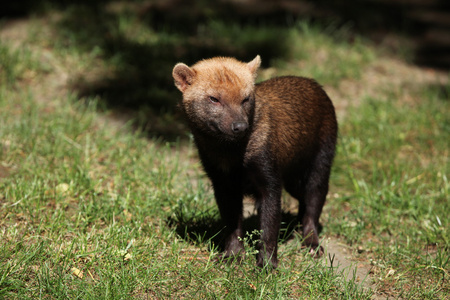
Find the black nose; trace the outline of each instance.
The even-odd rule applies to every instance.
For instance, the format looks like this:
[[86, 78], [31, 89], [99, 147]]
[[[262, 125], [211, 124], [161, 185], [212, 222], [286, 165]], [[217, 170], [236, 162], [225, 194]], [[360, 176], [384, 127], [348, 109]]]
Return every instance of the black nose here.
[[233, 132], [236, 133], [244, 132], [248, 127], [248, 123], [246, 122], [233, 122], [231, 127]]

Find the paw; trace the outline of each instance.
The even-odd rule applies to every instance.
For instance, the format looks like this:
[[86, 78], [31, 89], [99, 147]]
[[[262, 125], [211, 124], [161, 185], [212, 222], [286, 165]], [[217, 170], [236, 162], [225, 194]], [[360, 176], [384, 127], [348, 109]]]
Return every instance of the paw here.
[[322, 257], [324, 253], [324, 250], [322, 246], [317, 246], [315, 247], [310, 247], [309, 249], [309, 253], [312, 257], [317, 259], [318, 258]]

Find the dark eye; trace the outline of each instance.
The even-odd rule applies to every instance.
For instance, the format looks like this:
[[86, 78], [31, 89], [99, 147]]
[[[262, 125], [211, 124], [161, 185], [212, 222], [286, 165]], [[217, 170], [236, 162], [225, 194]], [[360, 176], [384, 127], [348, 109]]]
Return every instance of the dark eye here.
[[246, 104], [245, 103], [249, 102], [250, 98], [251, 97], [247, 97], [243, 99], [242, 104]]
[[217, 98], [210, 96], [209, 95], [209, 100], [213, 103], [219, 103], [219, 100]]

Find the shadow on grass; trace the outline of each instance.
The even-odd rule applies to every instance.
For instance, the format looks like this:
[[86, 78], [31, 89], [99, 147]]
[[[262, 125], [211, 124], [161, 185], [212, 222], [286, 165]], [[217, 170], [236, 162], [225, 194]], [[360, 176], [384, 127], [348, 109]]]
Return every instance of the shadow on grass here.
[[[171, 74], [173, 66], [178, 62], [192, 64], [201, 59], [216, 56], [233, 56], [241, 60], [249, 61], [259, 53], [266, 67], [274, 60], [287, 60], [290, 56], [289, 28], [299, 19], [320, 20], [325, 24], [334, 21], [336, 26], [354, 24], [354, 31], [371, 32], [368, 36], [384, 35], [391, 30], [402, 28], [398, 20], [412, 9], [399, 4], [383, 4], [372, 3], [369, 8], [366, 3], [355, 5], [340, 1], [334, 2], [327, 0], [315, 1], [270, 1], [258, 0], [236, 1], [164, 0], [144, 1], [80, 0], [47, 0], [42, 2], [19, 0], [6, 5], [3, 12], [7, 15], [26, 14], [54, 7], [59, 9], [56, 42], [64, 48], [73, 48], [99, 58], [105, 65], [103, 73], [92, 67], [92, 73], [97, 75], [81, 74], [72, 81], [72, 89], [87, 100], [97, 97], [105, 108], [134, 121], [134, 126], [152, 137], [159, 137], [170, 141], [186, 135], [187, 130], [177, 109], [181, 96], [174, 86]], [[424, 29], [411, 20], [408, 26], [415, 32]], [[442, 7], [437, 5], [433, 10], [438, 10]], [[386, 18], [387, 12], [392, 18]]]
[[[219, 251], [224, 251], [224, 241], [225, 237], [223, 231], [224, 227], [223, 223], [219, 218], [209, 214], [199, 217], [186, 217], [181, 214], [177, 214], [167, 220], [168, 225], [175, 230], [178, 235], [183, 239], [189, 242], [197, 245], [208, 244], [213, 247], [217, 247]], [[279, 242], [285, 243], [292, 239], [299, 228], [297, 221], [297, 216], [288, 212], [284, 212], [283, 211], [279, 237]], [[256, 214], [244, 219], [244, 232], [250, 233], [259, 228], [259, 221]], [[257, 235], [250, 235], [251, 239], [250, 244], [254, 244], [259, 236]]]
[[201, 59], [217, 56], [232, 56], [245, 61], [249, 61], [259, 54], [266, 65], [273, 59], [285, 58], [289, 55], [287, 26], [282, 25], [285, 16], [282, 12], [257, 15], [250, 13], [233, 13], [233, 5], [216, 5], [201, 1], [171, 1], [158, 4], [146, 2], [121, 2], [117, 3], [105, 1], [83, 1], [65, 7], [57, 27], [61, 43], [67, 43], [66, 47], [74, 47], [88, 53], [96, 53], [105, 63], [108, 73], [93, 79], [87, 74], [82, 74], [72, 82], [72, 88], [82, 97], [86, 99], [97, 97], [104, 108], [126, 115], [128, 119], [135, 120], [134, 125], [152, 137], [174, 140], [185, 135], [186, 130], [176, 104], [181, 100], [181, 93], [173, 86], [172, 69], [177, 62], [192, 64]]
[[446, 84], [442, 83], [437, 83], [426, 86], [426, 88], [425, 88], [429, 93], [433, 94], [439, 99], [446, 102], [450, 101], [450, 84], [448, 81]]

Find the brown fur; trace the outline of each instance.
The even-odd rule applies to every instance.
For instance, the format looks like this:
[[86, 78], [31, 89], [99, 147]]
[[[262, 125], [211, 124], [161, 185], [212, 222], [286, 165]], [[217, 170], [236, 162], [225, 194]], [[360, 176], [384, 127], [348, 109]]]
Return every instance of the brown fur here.
[[212, 181], [218, 206], [228, 231], [225, 246], [225, 256], [237, 255], [244, 250], [242, 243], [238, 238], [243, 236], [242, 227], [242, 195], [251, 195], [256, 199], [259, 208], [260, 226], [262, 230], [260, 255], [258, 253], [258, 265], [262, 266], [266, 263], [277, 267], [277, 240], [281, 215], [280, 199], [282, 186], [294, 197], [299, 200], [299, 221], [302, 225], [306, 244], [314, 250], [319, 247], [318, 233], [319, 219], [328, 189], [328, 179], [336, 145], [337, 125], [333, 105], [326, 94], [316, 82], [310, 79], [292, 76], [275, 78], [255, 85], [254, 81], [260, 64], [260, 59], [258, 55], [252, 62], [244, 63], [232, 58], [215, 58], [201, 61], [191, 67], [181, 64], [175, 66], [173, 72], [175, 84], [183, 94], [182, 108], [185, 113], [196, 143], [205, 170]]

